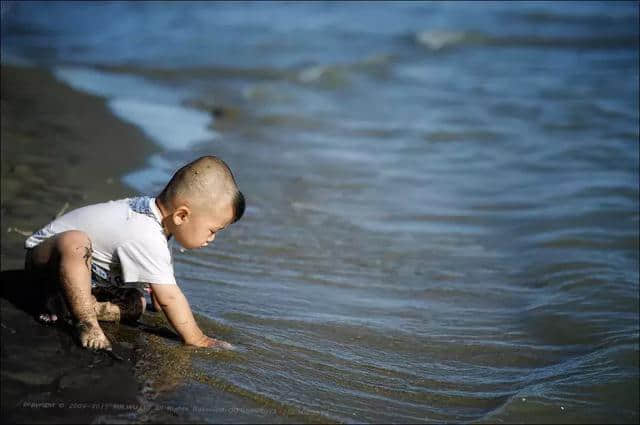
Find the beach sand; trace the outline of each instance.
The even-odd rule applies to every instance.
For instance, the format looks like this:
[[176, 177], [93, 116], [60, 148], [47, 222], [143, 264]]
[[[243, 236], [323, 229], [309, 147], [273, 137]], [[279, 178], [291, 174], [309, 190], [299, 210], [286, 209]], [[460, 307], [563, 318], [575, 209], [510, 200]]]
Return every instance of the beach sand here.
[[[120, 183], [121, 176], [143, 165], [145, 160], [156, 148], [137, 128], [115, 118], [106, 107], [104, 99], [78, 92], [59, 82], [44, 70], [2, 66], [1, 127], [1, 232], [2, 294], [0, 316], [2, 337], [1, 352], [2, 419], [10, 423], [160, 422], [169, 423], [192, 422], [282, 422], [283, 418], [266, 415], [254, 403], [179, 374], [175, 367], [170, 373], [162, 368], [171, 369], [172, 355], [183, 359], [183, 367], [189, 368], [191, 348], [184, 347], [159, 313], [146, 313], [138, 325], [102, 324], [114, 347], [114, 355], [80, 348], [68, 328], [47, 326], [36, 321], [29, 298], [32, 292], [23, 276], [24, 241], [27, 235], [49, 222], [56, 214], [88, 204], [135, 195], [133, 191]], [[151, 348], [164, 348], [165, 355]]]

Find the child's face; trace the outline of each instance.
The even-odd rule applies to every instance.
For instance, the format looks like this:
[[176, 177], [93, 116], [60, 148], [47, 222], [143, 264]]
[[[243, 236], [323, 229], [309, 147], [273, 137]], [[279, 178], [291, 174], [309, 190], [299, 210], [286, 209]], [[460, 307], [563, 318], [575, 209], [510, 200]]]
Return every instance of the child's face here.
[[[233, 221], [233, 208], [230, 203], [224, 207], [214, 210], [194, 209], [190, 210], [187, 214], [181, 217], [174, 218], [173, 222], [174, 226], [172, 233], [175, 238], [184, 248], [189, 249], [200, 248], [206, 246], [213, 241], [217, 232], [227, 227]], [[180, 210], [173, 213], [180, 214]]]

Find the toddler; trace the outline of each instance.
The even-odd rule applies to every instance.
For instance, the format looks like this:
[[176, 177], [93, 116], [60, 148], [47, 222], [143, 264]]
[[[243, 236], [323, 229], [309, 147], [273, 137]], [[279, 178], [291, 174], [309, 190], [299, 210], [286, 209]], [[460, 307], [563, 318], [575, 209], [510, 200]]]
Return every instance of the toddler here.
[[214, 156], [203, 156], [179, 169], [157, 197], [137, 197], [86, 206], [63, 215], [29, 237], [25, 243], [26, 250], [25, 269], [32, 280], [36, 279], [42, 289], [43, 310], [39, 317], [44, 322], [54, 322], [62, 317], [74, 324], [81, 346], [93, 349], [111, 349], [111, 345], [97, 321], [137, 320], [146, 308], [146, 302], [143, 291], [147, 290], [156, 309], [162, 311], [185, 344], [201, 347], [231, 348], [231, 344], [206, 336], [198, 327], [188, 302], [175, 280], [171, 252], [167, 243], [172, 236], [185, 249], [201, 248], [212, 242], [216, 234], [241, 218], [245, 208], [244, 196], [238, 189], [231, 170], [222, 160]]

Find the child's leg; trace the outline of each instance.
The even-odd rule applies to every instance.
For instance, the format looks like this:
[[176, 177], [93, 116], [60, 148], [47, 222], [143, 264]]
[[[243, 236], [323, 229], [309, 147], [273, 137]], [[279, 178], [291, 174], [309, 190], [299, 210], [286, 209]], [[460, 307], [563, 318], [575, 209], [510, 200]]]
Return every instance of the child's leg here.
[[43, 242], [32, 250], [31, 261], [34, 268], [48, 269], [50, 275], [62, 290], [68, 308], [76, 324], [79, 339], [83, 347], [98, 349], [110, 349], [111, 345], [99, 325], [94, 307], [95, 302], [91, 294], [91, 257], [92, 251], [91, 242], [87, 235], [79, 231], [67, 231], [59, 234]]
[[102, 287], [94, 288], [94, 293], [97, 299], [95, 306], [95, 310], [99, 321], [117, 321], [121, 320], [131, 322], [135, 322], [141, 316], [145, 309], [146, 305], [146, 301], [143, 295], [139, 290], [132, 288]]

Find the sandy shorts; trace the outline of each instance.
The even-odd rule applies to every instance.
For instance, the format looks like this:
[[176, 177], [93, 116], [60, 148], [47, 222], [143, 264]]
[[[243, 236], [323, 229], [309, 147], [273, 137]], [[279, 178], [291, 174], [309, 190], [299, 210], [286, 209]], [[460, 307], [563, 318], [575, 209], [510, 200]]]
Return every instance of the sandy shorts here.
[[141, 297], [144, 297], [145, 293], [149, 293], [149, 285], [141, 283], [114, 283], [110, 277], [110, 273], [106, 270], [92, 263], [91, 283], [92, 287], [92, 293], [98, 300], [105, 299], [109, 300], [122, 297], [134, 290], [138, 292]]

